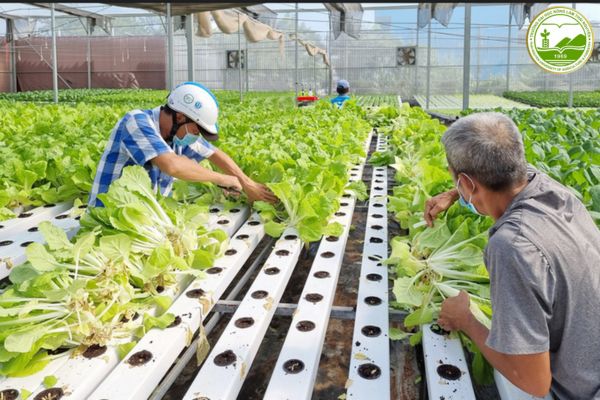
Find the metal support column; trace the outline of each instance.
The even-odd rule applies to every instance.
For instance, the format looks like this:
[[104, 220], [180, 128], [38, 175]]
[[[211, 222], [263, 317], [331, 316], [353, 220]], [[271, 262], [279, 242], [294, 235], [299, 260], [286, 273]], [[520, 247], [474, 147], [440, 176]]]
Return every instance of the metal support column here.
[[298, 93], [298, 4], [296, 1], [295, 6], [295, 82], [295, 101], [297, 101]]
[[11, 80], [10, 82], [11, 92], [17, 92], [17, 79], [16, 56], [15, 37], [15, 33], [14, 20], [10, 19], [6, 19], [6, 29], [7, 35], [10, 41], [10, 62]]
[[475, 93], [479, 93], [480, 81], [481, 59], [480, 60], [481, 50], [480, 52], [481, 46], [481, 26], [477, 26], [477, 42], [476, 49], [477, 47], [476, 58], [476, 72]]
[[189, 14], [186, 18], [186, 33], [187, 55], [187, 69], [188, 71], [187, 76], [188, 81], [195, 81], [195, 69], [194, 46], [194, 36], [193, 32], [194, 16], [193, 14]]
[[348, 37], [339, 36], [343, 37], [344, 49], [344, 73], [342, 77], [343, 78], [347, 80], [351, 78], [349, 76], [349, 72], [348, 63], [349, 65], [348, 58]]
[[92, 82], [91, 63], [91, 42], [92, 28], [91, 19], [87, 18], [87, 44], [86, 53], [87, 75], [87, 89], [91, 89], [92, 85], [91, 80]]
[[419, 26], [418, 21], [417, 19], [416, 28], [416, 41], [415, 52], [414, 79], [414, 83], [413, 96], [417, 96], [418, 94], [418, 78], [419, 66], [418, 68], [419, 60], [419, 33], [420, 29]]
[[332, 80], [333, 76], [332, 71], [332, 67], [331, 65], [333, 61], [332, 49], [331, 40], [332, 33], [331, 30], [331, 22], [329, 25], [329, 29], [327, 33], [327, 51], [329, 58], [330, 65], [326, 66], [328, 67], [327, 74], [327, 82], [328, 86], [327, 91], [327, 95], [331, 95], [332, 93]]
[[52, 71], [53, 93], [53, 99], [54, 103], [58, 103], [58, 81], [57, 60], [56, 37], [55, 4], [50, 2], [51, 6], [51, 21], [52, 43]]
[[245, 91], [249, 93], [249, 69], [248, 71], [249, 65], [249, 58], [248, 45], [248, 41], [246, 38], [245, 43], [244, 63], [245, 75]]
[[570, 73], [569, 76], [569, 90], [568, 107], [571, 108], [573, 107], [573, 73]]
[[431, 30], [432, 20], [430, 19], [428, 26], [428, 30], [427, 53], [427, 64], [426, 87], [426, 110], [429, 110], [430, 106], [430, 86], [431, 64]]
[[506, 91], [510, 91], [510, 69], [511, 51], [512, 29], [512, 7], [513, 6], [509, 5], [509, 9], [508, 30], [507, 52], [507, 56], [506, 79]]
[[238, 39], [238, 88], [239, 92], [240, 102], [243, 100], [242, 87], [242, 63], [245, 61], [242, 56], [241, 47], [241, 30], [240, 15], [238, 12], [238, 29], [237, 33]]
[[[568, 107], [571, 108], [573, 107], [573, 76], [574, 72], [570, 72], [572, 73], [569, 73], [569, 90]], [[572, 8], [575, 9], [576, 9], [576, 3], [572, 3]]]
[[166, 22], [167, 44], [167, 90], [172, 90], [173, 86], [173, 63], [174, 59], [173, 36], [173, 27], [171, 13], [171, 3], [166, 3]]
[[464, 33], [464, 44], [463, 67], [463, 100], [462, 109], [465, 110], [469, 107], [470, 73], [470, 59], [471, 37], [471, 3], [465, 3]]
[[333, 68], [330, 60], [330, 64], [328, 67], [328, 72], [329, 84], [328, 93], [330, 96], [333, 92]]
[[316, 55], [313, 55], [313, 82], [314, 80], [313, 87], [313, 93], [316, 97], [317, 87], [316, 68]]

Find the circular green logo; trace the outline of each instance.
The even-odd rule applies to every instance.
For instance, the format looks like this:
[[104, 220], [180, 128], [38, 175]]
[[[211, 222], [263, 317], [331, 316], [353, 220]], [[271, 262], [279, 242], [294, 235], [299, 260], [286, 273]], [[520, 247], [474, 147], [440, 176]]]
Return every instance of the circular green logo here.
[[530, 23], [527, 33], [527, 47], [532, 60], [543, 69], [553, 73], [563, 74], [572, 72], [582, 67], [591, 56], [594, 42], [592, 28], [588, 20], [580, 13], [574, 9], [566, 7], [550, 7], [542, 12]]

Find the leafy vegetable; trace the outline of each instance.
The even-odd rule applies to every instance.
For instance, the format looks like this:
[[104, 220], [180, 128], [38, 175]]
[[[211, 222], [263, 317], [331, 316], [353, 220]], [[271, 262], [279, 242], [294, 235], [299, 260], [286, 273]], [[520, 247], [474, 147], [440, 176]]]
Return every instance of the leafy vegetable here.
[[358, 95], [357, 98], [357, 103], [364, 108], [379, 107], [386, 106], [390, 106], [394, 107], [398, 105], [398, 97], [391, 95]]
[[43, 383], [45, 387], [50, 388], [55, 386], [58, 380], [54, 375], [47, 375], [49, 376], [45, 376], [43, 380]]
[[385, 166], [393, 163], [394, 161], [394, 152], [389, 150], [388, 151], [380, 152], [377, 151], [372, 153], [372, 154], [369, 160], [369, 163], [375, 166]]
[[[425, 200], [452, 187], [453, 183], [447, 170], [444, 150], [440, 140], [445, 127], [418, 108], [402, 106], [397, 119], [388, 119], [388, 124], [380, 127], [379, 131], [390, 136], [388, 141], [395, 156], [392, 166], [396, 171], [395, 178], [398, 184], [389, 198], [388, 210], [394, 213], [394, 217], [408, 233], [405, 237], [396, 237], [391, 240], [392, 253], [386, 263], [392, 267], [392, 274], [395, 278], [393, 292], [396, 299], [392, 306], [410, 311], [404, 322], [406, 327], [416, 327], [436, 320], [442, 300], [464, 290], [470, 294], [472, 312], [484, 325], [489, 326], [491, 314], [489, 280], [482, 258], [482, 251], [487, 241], [486, 232], [493, 221], [469, 213], [457, 205], [453, 206], [437, 221], [434, 228], [427, 228], [422, 220]], [[600, 223], [600, 171], [597, 166], [600, 161], [600, 149], [597, 144], [600, 133], [599, 113], [595, 110], [575, 112], [560, 110], [511, 110], [505, 112], [516, 122], [523, 136], [527, 160], [533, 165], [569, 187], [587, 206], [593, 218]], [[472, 341], [462, 334], [463, 343], [474, 354], [473, 369], [474, 377], [479, 383], [491, 380], [492, 370]], [[410, 344], [417, 344], [421, 339], [421, 332], [410, 333]]]
[[[71, 201], [78, 198], [86, 202], [95, 174], [96, 168], [114, 124], [128, 111], [140, 108], [152, 108], [164, 103], [168, 91], [158, 90], [144, 90], [76, 89], [60, 91], [59, 96], [60, 104], [46, 104], [52, 101], [52, 91], [5, 93], [0, 93], [0, 108], [2, 116], [0, 127], [0, 160], [0, 221], [13, 218], [23, 209], [64, 201]], [[268, 110], [281, 109], [293, 106], [293, 100], [285, 94], [254, 93], [247, 96], [255, 103], [243, 104], [245, 108], [255, 107], [257, 103]], [[229, 112], [229, 106], [239, 107], [239, 96], [234, 92], [222, 92], [216, 92], [223, 111], [220, 123], [229, 118], [235, 119], [237, 115]]]
[[[208, 214], [199, 211], [199, 206], [175, 204], [153, 194], [148, 173], [141, 167], [125, 167], [121, 177], [110, 186], [109, 191], [101, 196], [106, 208], [93, 208], [81, 219], [82, 228], [74, 240], [69, 240], [64, 231], [47, 222], [40, 223], [39, 228], [47, 244], [33, 243], [26, 248], [28, 262], [12, 269], [10, 276], [12, 285], [0, 292], [0, 374], [11, 376], [27, 375], [41, 370], [54, 356], [48, 352], [56, 349], [108, 344], [115, 336], [132, 335], [140, 337], [153, 327], [165, 328], [173, 321], [174, 315], [162, 313], [170, 306], [171, 299], [158, 293], [175, 286], [180, 276], [201, 276], [201, 270], [211, 266], [215, 258], [221, 255], [227, 244], [227, 234], [221, 230], [209, 231], [204, 225]], [[133, 318], [143, 313], [143, 318]]]
[[[503, 97], [538, 107], [567, 107], [569, 103], [569, 95], [568, 91], [524, 91], [520, 92], [514, 91], [508, 91], [503, 93]], [[597, 91], [577, 91], [573, 92], [573, 107], [600, 107], [600, 91], [596, 90]]]
[[[422, 220], [425, 201], [430, 197], [451, 187], [452, 181], [446, 167], [444, 153], [440, 140], [445, 127], [437, 121], [432, 119], [419, 108], [411, 108], [405, 105], [399, 111], [400, 117], [379, 129], [390, 136], [388, 142], [395, 155], [392, 166], [396, 171], [395, 177], [397, 184], [389, 198], [388, 211], [394, 213], [394, 217], [408, 233], [405, 237], [395, 237], [390, 241], [391, 255], [384, 263], [391, 266], [391, 276], [395, 277], [393, 289], [395, 300], [391, 305], [409, 312], [404, 321], [404, 327], [411, 329], [436, 320], [444, 298], [455, 296], [461, 290], [467, 291], [471, 299], [471, 310], [486, 327], [490, 325], [491, 312], [488, 275], [483, 262], [482, 252], [487, 240], [489, 221], [465, 212], [456, 206], [451, 207], [432, 229], [427, 228]], [[462, 336], [463, 342], [475, 354], [474, 377], [480, 382], [486, 382], [493, 377], [479, 351], [466, 336]], [[409, 335], [409, 342], [414, 346], [422, 340], [422, 333], [418, 329], [414, 332], [397, 332], [394, 337], [403, 338]]]
[[[334, 227], [328, 227], [328, 220], [339, 207], [339, 199], [345, 191], [351, 166], [365, 156], [364, 143], [370, 128], [363, 118], [363, 111], [351, 99], [341, 110], [324, 101], [308, 108], [286, 108], [278, 112], [247, 104], [236, 109], [237, 118], [225, 121], [221, 127], [226, 134], [218, 145], [234, 158], [244, 171], [254, 179], [267, 185], [282, 202], [275, 205], [259, 202], [254, 202], [254, 208], [259, 211], [269, 235], [277, 237], [289, 226], [296, 227], [302, 240], [306, 242], [317, 241], [332, 229], [340, 231]], [[352, 183], [349, 188], [357, 191], [361, 198], [366, 192], [366, 188], [358, 183]]]

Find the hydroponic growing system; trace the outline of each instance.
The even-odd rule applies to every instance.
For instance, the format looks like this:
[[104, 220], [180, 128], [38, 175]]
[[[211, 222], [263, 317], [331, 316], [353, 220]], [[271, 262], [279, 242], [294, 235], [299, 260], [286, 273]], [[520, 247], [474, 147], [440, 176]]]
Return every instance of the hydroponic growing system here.
[[[87, 200], [100, 158], [114, 123], [128, 111], [160, 106], [174, 83], [187, 80], [176, 74], [173, 23], [166, 24], [167, 42], [161, 57], [166, 60], [162, 90], [132, 88], [92, 89], [91, 40], [94, 26], [110, 31], [112, 18], [62, 5], [36, 3], [52, 12], [52, 90], [22, 91], [29, 76], [16, 74], [19, 52], [39, 47], [39, 56], [45, 61], [44, 44], [23, 43], [23, 18], [5, 12], [12, 92], [0, 94], [0, 400], [74, 400], [177, 399], [193, 400], [410, 399], [532, 399], [490, 366], [472, 341], [462, 334], [446, 332], [436, 322], [443, 300], [466, 289], [474, 316], [485, 325], [491, 325], [490, 281], [482, 258], [491, 221], [455, 205], [442, 214], [432, 229], [422, 221], [425, 200], [453, 187], [440, 137], [457, 116], [495, 107], [513, 119], [523, 135], [527, 161], [571, 189], [600, 225], [600, 113], [597, 90], [574, 93], [572, 80], [568, 91], [510, 91], [512, 10], [509, 15], [506, 90], [502, 99], [483, 90], [470, 100], [471, 4], [464, 6], [461, 29], [463, 72], [462, 95], [449, 95], [432, 85], [432, 32], [429, 24], [427, 55], [418, 48], [420, 27], [416, 27], [416, 47], [393, 45], [394, 65], [379, 68], [365, 64], [361, 74], [349, 66], [347, 45], [335, 48], [329, 26], [327, 52], [302, 37], [296, 4], [293, 30], [294, 66], [291, 86], [264, 85], [253, 91], [247, 34], [242, 48], [240, 19], [234, 49], [227, 48], [227, 68], [202, 69], [207, 80], [216, 69], [223, 73], [212, 82], [222, 90], [214, 90], [220, 106], [220, 138], [216, 145], [230, 155], [249, 177], [264, 184], [280, 199], [278, 203], [249, 202], [245, 195], [231, 197], [212, 184], [176, 181], [168, 197], [156, 193], [144, 168], [130, 165], [100, 198], [105, 207], [87, 207]], [[87, 22], [87, 87], [59, 91], [60, 68], [56, 63], [56, 11]], [[198, 80], [192, 31], [192, 18], [184, 19], [186, 4], [156, 4], [165, 8], [167, 21], [178, 20], [186, 30], [188, 79]], [[330, 103], [336, 65], [345, 58], [343, 72], [354, 75], [358, 88], [341, 109]], [[252, 23], [263, 21], [270, 9], [241, 6], [235, 11]], [[296, 94], [301, 81], [310, 82], [311, 99]], [[300, 45], [313, 52], [309, 61], [298, 60]], [[396, 82], [390, 68], [412, 72]], [[265, 65], [267, 80], [275, 81], [276, 68]], [[372, 28], [375, 39], [394, 41]], [[282, 47], [273, 58], [286, 63]], [[317, 68], [314, 55], [322, 56], [323, 66]], [[417, 11], [417, 6], [401, 6], [399, 10]], [[569, 105], [583, 108], [532, 108]], [[125, 77], [113, 71], [122, 85]]]

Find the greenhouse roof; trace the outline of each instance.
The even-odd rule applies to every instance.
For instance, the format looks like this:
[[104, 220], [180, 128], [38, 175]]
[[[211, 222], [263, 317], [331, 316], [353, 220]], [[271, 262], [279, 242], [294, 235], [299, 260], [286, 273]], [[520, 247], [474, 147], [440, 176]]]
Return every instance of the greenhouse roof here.
[[[91, 30], [92, 32], [95, 26], [99, 26], [108, 33], [110, 33], [112, 22], [110, 17], [90, 11], [84, 10], [66, 5], [58, 3], [54, 3], [55, 11], [59, 11], [65, 14], [80, 17], [88, 18], [91, 22]], [[51, 9], [53, 3], [31, 3], [36, 6], [47, 9]]]
[[[83, 14], [84, 12], [109, 16], [117, 16], [127, 14], [139, 13], [141, 9], [154, 12], [164, 13], [164, 3], [116, 3], [68, 3], [68, 8], [80, 10]], [[259, 4], [264, 5], [274, 12], [294, 12], [294, 3], [236, 3], [196, 3], [192, 6], [188, 3], [172, 3], [172, 15], [184, 15], [183, 11], [178, 11], [179, 7], [189, 13], [209, 10], [217, 4], [220, 9], [238, 7], [246, 8], [252, 12], [254, 8], [259, 8]], [[0, 8], [0, 18], [37, 17], [41, 18], [50, 17], [50, 10], [36, 6], [35, 3], [1, 3]], [[360, 3], [365, 10], [408, 8], [415, 8], [419, 3]], [[299, 3], [299, 11], [328, 11], [322, 3], [315, 3], [305, 4]], [[56, 16], [64, 16], [70, 14], [56, 9]]]
[[[259, 2], [255, 3], [241, 2], [205, 2], [193, 3], [187, 2], [189, 3], [171, 3], [171, 14], [175, 16], [178, 15], [188, 15], [194, 13], [208, 11], [252, 6], [254, 4], [260, 4]], [[137, 8], [160, 13], [165, 13], [165, 3], [147, 2], [142, 3], [127, 3], [128, 7]], [[123, 3], [106, 3], [109, 4], [118, 5]]]

